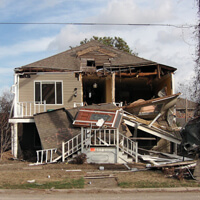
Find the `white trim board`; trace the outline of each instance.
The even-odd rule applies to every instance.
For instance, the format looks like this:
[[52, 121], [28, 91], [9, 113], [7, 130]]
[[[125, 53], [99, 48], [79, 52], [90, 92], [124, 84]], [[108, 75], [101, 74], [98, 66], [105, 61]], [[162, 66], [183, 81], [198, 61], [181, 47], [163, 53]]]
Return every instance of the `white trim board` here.
[[14, 119], [9, 119], [9, 123], [15, 123], [13, 124], [18, 123], [35, 123], [35, 120], [34, 119], [30, 119], [29, 117], [29, 119], [25, 119], [21, 118], [22, 119], [18, 119], [14, 118], [16, 119], [12, 118]]

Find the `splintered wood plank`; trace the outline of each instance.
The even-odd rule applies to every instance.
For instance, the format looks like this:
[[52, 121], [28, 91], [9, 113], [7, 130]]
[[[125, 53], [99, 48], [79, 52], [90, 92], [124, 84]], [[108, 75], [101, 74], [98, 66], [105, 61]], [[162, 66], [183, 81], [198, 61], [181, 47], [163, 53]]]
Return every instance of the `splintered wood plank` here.
[[94, 51], [100, 48], [101, 47], [96, 46], [94, 47], [90, 47], [81, 51], [77, 52], [78, 57], [79, 56], [83, 55], [92, 51]]
[[110, 57], [115, 57], [118, 56], [114, 53], [105, 49], [100, 48], [98, 51], [107, 55], [112, 56]]

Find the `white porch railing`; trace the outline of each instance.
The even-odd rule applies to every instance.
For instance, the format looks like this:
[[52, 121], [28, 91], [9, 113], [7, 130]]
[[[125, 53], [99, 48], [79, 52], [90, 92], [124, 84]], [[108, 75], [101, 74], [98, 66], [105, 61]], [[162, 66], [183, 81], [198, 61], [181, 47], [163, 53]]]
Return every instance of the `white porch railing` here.
[[[67, 141], [62, 143], [62, 161], [64, 162], [66, 158], [80, 150], [81, 150], [82, 153], [84, 148], [88, 148], [91, 146], [116, 146], [117, 148], [117, 153], [120, 149], [124, 152], [131, 156], [135, 159], [135, 162], [138, 162], [138, 149], [137, 142], [135, 142], [131, 140], [127, 137], [120, 133], [119, 133], [117, 129], [100, 129], [82, 128], [80, 134]], [[61, 156], [56, 159], [57, 160], [61, 158]]]
[[18, 102], [17, 105], [16, 113], [14, 113], [14, 117], [28, 117], [32, 116], [37, 113], [44, 112], [46, 112], [46, 101], [41, 102], [43, 103], [39, 102]]
[[48, 149], [40, 150], [36, 151], [37, 155], [37, 162], [36, 164], [51, 163], [55, 162], [53, 160], [53, 154], [56, 153], [57, 149], [55, 148], [52, 149]]
[[63, 142], [62, 145], [62, 162], [64, 162], [66, 157], [68, 157], [73, 154], [80, 150], [83, 142], [82, 141], [81, 137], [81, 133], [77, 135], [71, 139], [66, 142]]
[[99, 146], [115, 146], [117, 144], [116, 139], [117, 141], [116, 129], [87, 129], [83, 128], [82, 133], [83, 131], [83, 138], [86, 138], [86, 145]]
[[119, 147], [121, 150], [125, 152], [131, 156], [134, 156], [135, 157], [135, 161], [137, 164], [138, 160], [138, 143], [133, 141], [127, 137], [120, 133], [119, 134], [120, 142]]

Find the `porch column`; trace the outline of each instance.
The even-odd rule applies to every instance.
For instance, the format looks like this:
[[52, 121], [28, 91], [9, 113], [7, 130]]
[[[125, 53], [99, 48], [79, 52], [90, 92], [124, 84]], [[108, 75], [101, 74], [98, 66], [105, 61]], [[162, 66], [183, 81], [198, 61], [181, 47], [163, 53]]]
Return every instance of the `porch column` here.
[[15, 123], [13, 125], [12, 123], [11, 130], [11, 147], [12, 155], [15, 157], [13, 158], [17, 158], [18, 154], [18, 125], [19, 124]]
[[115, 102], [115, 73], [112, 73], [112, 102]]
[[119, 158], [119, 130], [117, 127], [116, 132], [117, 135], [116, 136], [117, 143], [116, 148], [117, 146], [116, 157], [116, 161], [118, 164]]
[[83, 136], [84, 130], [83, 132], [83, 127], [81, 127], [81, 153], [83, 153]]
[[79, 80], [81, 87], [81, 92], [80, 90], [81, 94], [81, 103], [83, 103], [83, 82], [82, 75], [83, 74], [79, 73]]
[[12, 92], [14, 95], [13, 103], [14, 109], [14, 117], [17, 117], [18, 115], [18, 104], [17, 104], [19, 101], [19, 95], [18, 97], [19, 89], [19, 75], [17, 74], [15, 74], [14, 79], [13, 91]]

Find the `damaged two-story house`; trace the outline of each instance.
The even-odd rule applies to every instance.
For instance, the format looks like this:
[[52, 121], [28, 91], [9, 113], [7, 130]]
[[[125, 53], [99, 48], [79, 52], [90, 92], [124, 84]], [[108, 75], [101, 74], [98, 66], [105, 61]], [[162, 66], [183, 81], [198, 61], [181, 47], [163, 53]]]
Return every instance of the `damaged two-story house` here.
[[[9, 121], [12, 126], [12, 152], [15, 157], [19, 156], [22, 151], [45, 149], [41, 141], [41, 137], [46, 134], [47, 130], [51, 131], [56, 127], [58, 132], [69, 127], [69, 131], [73, 130], [72, 124], [62, 122], [62, 119], [67, 117], [63, 115], [63, 110], [72, 110], [71, 116], [73, 116], [74, 109], [85, 107], [94, 109], [93, 104], [98, 105], [104, 105], [96, 108], [98, 111], [102, 109], [105, 110], [119, 110], [119, 106], [123, 110], [131, 113], [131, 102], [136, 102], [136, 106], [142, 104], [135, 101], [139, 99], [143, 99], [143, 105], [145, 105], [145, 101], [158, 98], [157, 103], [163, 98], [168, 99], [175, 98], [179, 95], [174, 95], [174, 84], [173, 80], [175, 68], [144, 59], [139, 57], [105, 45], [97, 41], [92, 41], [82, 45], [52, 56], [24, 66], [15, 69], [14, 80], [14, 84], [12, 90], [15, 96], [14, 97], [12, 116]], [[166, 133], [155, 135], [156, 130], [151, 130], [146, 134], [153, 134], [154, 146], [158, 142], [155, 138], [160, 136], [164, 139], [168, 139], [177, 145], [180, 141], [173, 135], [168, 137]], [[155, 121], [148, 126], [150, 130], [152, 125], [160, 117], [156, 113], [162, 106], [154, 107], [153, 113], [157, 115], [150, 119]], [[151, 141], [145, 135], [139, 137], [137, 133], [138, 138], [146, 137], [146, 142]], [[130, 116], [128, 126], [134, 127], [130, 123], [136, 123], [130, 120]], [[105, 145], [105, 140], [100, 142]], [[73, 119], [77, 116], [75, 112]], [[49, 138], [48, 143], [52, 143]], [[135, 137], [132, 133], [131, 137]], [[44, 118], [48, 115], [49, 118]], [[54, 125], [55, 121], [58, 124]], [[128, 112], [126, 118], [127, 121]]]

